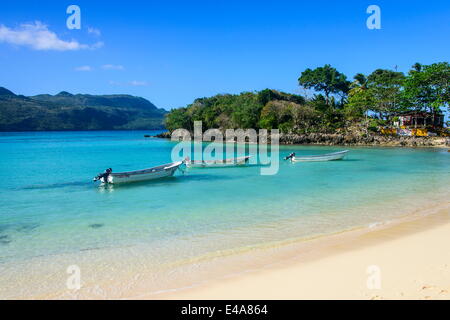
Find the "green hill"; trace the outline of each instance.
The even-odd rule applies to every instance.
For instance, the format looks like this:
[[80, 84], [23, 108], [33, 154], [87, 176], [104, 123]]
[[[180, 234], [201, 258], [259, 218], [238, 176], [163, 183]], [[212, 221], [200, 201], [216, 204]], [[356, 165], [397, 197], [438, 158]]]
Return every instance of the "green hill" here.
[[92, 130], [159, 129], [164, 128], [163, 122], [166, 111], [158, 108], [149, 101], [143, 98], [127, 95], [98, 95], [78, 94], [74, 95], [64, 91], [56, 95], [43, 94], [29, 97], [15, 94], [6, 88], [0, 87], [0, 131], [42, 131], [65, 130]]

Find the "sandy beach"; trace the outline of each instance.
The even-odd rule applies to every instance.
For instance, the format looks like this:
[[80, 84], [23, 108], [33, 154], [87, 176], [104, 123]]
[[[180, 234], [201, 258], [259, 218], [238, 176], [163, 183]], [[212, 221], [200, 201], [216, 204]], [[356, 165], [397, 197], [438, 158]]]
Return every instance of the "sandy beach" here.
[[147, 297], [161, 299], [450, 299], [450, 251], [448, 245], [450, 241], [450, 211], [447, 207], [436, 214], [405, 221], [353, 236], [346, 234], [339, 236], [339, 241], [328, 239], [329, 244], [321, 246], [317, 253], [309, 257], [286, 262], [270, 267], [212, 282], [192, 288], [167, 294]]

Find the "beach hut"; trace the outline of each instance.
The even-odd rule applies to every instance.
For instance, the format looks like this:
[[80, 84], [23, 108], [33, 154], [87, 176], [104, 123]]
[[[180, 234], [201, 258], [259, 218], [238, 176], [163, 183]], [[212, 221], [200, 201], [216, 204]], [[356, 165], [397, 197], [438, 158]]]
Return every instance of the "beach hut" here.
[[398, 113], [399, 124], [400, 128], [404, 129], [407, 128], [431, 128], [435, 129], [444, 127], [444, 115], [441, 113], [435, 113], [420, 111], [409, 111], [399, 114]]

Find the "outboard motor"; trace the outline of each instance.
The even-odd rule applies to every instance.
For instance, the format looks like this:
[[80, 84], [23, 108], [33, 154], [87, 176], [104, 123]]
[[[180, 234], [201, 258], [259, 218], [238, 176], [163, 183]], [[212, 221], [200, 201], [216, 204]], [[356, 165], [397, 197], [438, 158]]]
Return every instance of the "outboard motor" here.
[[99, 173], [93, 180], [93, 181], [97, 181], [99, 180], [103, 182], [104, 183], [108, 183], [108, 178], [109, 176], [112, 172], [112, 168], [107, 168], [104, 173]]
[[295, 153], [291, 153], [290, 155], [284, 158], [284, 160], [288, 160], [293, 158], [294, 156], [295, 158]]

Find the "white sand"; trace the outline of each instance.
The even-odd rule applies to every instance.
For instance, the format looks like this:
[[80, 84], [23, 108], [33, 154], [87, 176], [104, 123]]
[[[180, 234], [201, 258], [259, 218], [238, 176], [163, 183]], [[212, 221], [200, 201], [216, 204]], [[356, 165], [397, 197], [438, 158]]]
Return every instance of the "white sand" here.
[[[450, 211], [446, 209], [438, 214], [413, 221], [405, 222], [383, 229], [369, 232], [345, 242], [330, 246], [323, 255], [306, 261], [294, 261], [281, 266], [268, 268], [247, 274], [212, 282], [205, 285], [169, 294], [147, 297], [161, 299], [450, 299]], [[382, 287], [377, 289], [378, 283]]]

